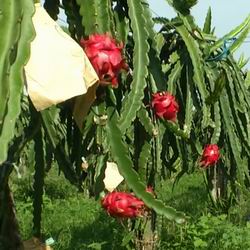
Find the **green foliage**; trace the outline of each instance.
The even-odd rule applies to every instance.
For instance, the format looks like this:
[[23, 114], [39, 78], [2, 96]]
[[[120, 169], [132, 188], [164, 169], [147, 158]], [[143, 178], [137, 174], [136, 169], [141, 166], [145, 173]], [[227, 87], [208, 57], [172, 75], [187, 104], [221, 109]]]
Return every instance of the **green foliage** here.
[[126, 98], [123, 103], [122, 111], [121, 112], [120, 125], [122, 132], [125, 132], [129, 127], [131, 123], [135, 119], [137, 111], [139, 110], [142, 104], [142, 100], [144, 96], [144, 90], [147, 84], [146, 80], [148, 73], [147, 67], [149, 62], [148, 53], [149, 49], [148, 38], [148, 33], [145, 28], [146, 24], [146, 20], [144, 16], [144, 10], [142, 4], [138, 1], [128, 0], [129, 11], [128, 13], [131, 20], [131, 24], [133, 32], [134, 47], [133, 58], [133, 80], [131, 84], [131, 90]]
[[215, 104], [218, 100], [221, 94], [223, 89], [225, 86], [226, 79], [226, 75], [224, 71], [222, 71], [219, 75], [214, 84], [214, 89], [210, 96], [206, 99], [207, 103], [211, 104]]
[[[41, 235], [41, 215], [42, 211], [43, 195], [44, 182], [45, 168], [45, 164], [43, 140], [43, 133], [40, 129], [36, 135], [35, 134], [34, 140], [35, 162], [35, 166], [34, 183], [33, 188], [34, 186], [33, 207], [33, 213], [34, 217], [33, 220], [33, 224], [34, 236], [39, 238]], [[38, 114], [35, 110], [33, 110], [32, 119], [32, 123], [39, 122], [39, 118], [40, 118]]]
[[125, 145], [122, 141], [122, 134], [117, 125], [117, 116], [113, 108], [108, 108], [108, 116], [109, 118], [107, 131], [110, 139], [110, 146], [112, 155], [117, 163], [120, 173], [125, 177], [129, 187], [133, 190], [137, 197], [142, 199], [149, 208], [154, 209], [158, 213], [165, 216], [170, 220], [174, 220], [178, 223], [182, 223], [186, 220], [184, 214], [177, 212], [173, 209], [164, 205], [163, 203], [158, 200], [154, 199], [152, 195], [145, 191], [146, 188], [140, 180], [139, 176], [133, 169], [133, 164], [126, 149]]
[[44, 7], [51, 17], [52, 18], [55, 20], [57, 20], [59, 12], [59, 8], [60, 2], [59, 0], [45, 0], [44, 5]]
[[62, 2], [66, 16], [67, 17], [66, 20], [68, 24], [68, 32], [70, 33], [71, 37], [79, 41], [82, 35], [83, 31], [81, 21], [82, 23], [82, 18], [80, 15], [79, 11], [79, 7], [76, 2], [75, 0], [62, 0]]
[[[215, 143], [221, 147], [223, 153], [219, 166], [222, 170], [225, 182], [230, 192], [225, 192], [224, 200], [231, 200], [233, 194], [236, 190], [240, 191], [236, 185], [236, 178], [244, 187], [243, 183], [249, 179], [248, 168], [249, 154], [248, 135], [248, 128], [247, 123], [249, 115], [249, 93], [244, 82], [244, 74], [231, 55], [227, 54], [233, 52], [241, 44], [249, 30], [249, 16], [245, 21], [222, 38], [217, 40], [212, 35], [207, 36], [207, 33], [211, 32], [211, 11], [208, 11], [204, 27], [205, 31], [201, 31], [194, 22], [192, 16], [179, 14], [179, 17], [170, 21], [163, 18], [157, 20], [163, 24], [161, 31], [165, 39], [166, 44], [162, 47], [161, 56], [162, 63], [167, 62], [164, 66], [164, 71], [169, 81], [168, 90], [175, 93], [177, 99], [181, 106], [181, 113], [179, 116], [179, 127], [188, 132], [190, 138], [184, 148], [180, 147], [179, 156], [181, 161], [182, 171], [177, 175], [177, 179], [190, 169], [197, 163], [191, 158], [195, 158], [199, 155], [204, 144]], [[239, 34], [239, 39], [231, 46], [230, 51], [217, 61], [213, 61], [213, 54], [217, 55], [221, 53], [221, 47], [226, 38], [227, 39]], [[171, 130], [176, 136], [178, 130]], [[210, 188], [213, 186], [210, 179]], [[210, 60], [207, 59], [210, 53]], [[187, 65], [181, 68], [180, 65]], [[245, 143], [240, 144], [240, 140]], [[174, 51], [175, 47], [178, 54]], [[193, 157], [189, 158], [190, 153]], [[199, 115], [202, 110], [203, 114]], [[186, 87], [183, 83], [187, 83]]]
[[209, 118], [210, 113], [205, 101], [208, 95], [208, 90], [207, 92], [204, 76], [204, 67], [200, 58], [201, 52], [199, 48], [199, 46], [196, 40], [191, 36], [190, 35], [188, 31], [184, 25], [180, 26], [177, 26], [176, 29], [178, 31], [185, 43], [190, 57], [192, 61], [194, 72], [193, 79], [199, 90], [203, 104], [203, 125], [202, 125], [204, 128], [208, 126]]
[[1, 2], [0, 9], [1, 12], [0, 17], [0, 33], [3, 34], [0, 39], [0, 55], [1, 53], [0, 62], [0, 96], [1, 100], [0, 115], [0, 140], [1, 144], [0, 159], [0, 164], [4, 162], [7, 158], [8, 145], [14, 136], [15, 124], [21, 110], [20, 107], [20, 102], [24, 84], [24, 79], [23, 75], [24, 65], [28, 62], [30, 51], [30, 44], [33, 39], [35, 34], [31, 18], [34, 12], [33, 2], [28, 0], [23, 0], [16, 3], [10, 3], [5, 0]]
[[75, 170], [72, 165], [69, 154], [66, 148], [65, 147], [63, 139], [65, 139], [66, 135], [66, 133], [64, 125], [60, 123], [60, 118], [56, 108], [52, 108], [49, 110], [43, 111], [41, 114], [42, 124], [44, 129], [46, 133], [46, 138], [50, 144], [55, 157], [57, 162], [64, 174], [67, 179], [73, 184], [77, 185], [78, 183], [78, 178], [76, 174]]
[[187, 15], [190, 13], [190, 8], [191, 8], [195, 5], [197, 4], [198, 0], [168, 0], [168, 1], [174, 8], [176, 10], [182, 14]]
[[248, 223], [244, 226], [239, 226], [234, 224], [227, 220], [227, 215], [212, 216], [211, 214], [207, 214], [202, 216], [196, 221], [186, 226], [186, 227], [177, 229], [177, 232], [173, 232], [169, 235], [167, 240], [162, 243], [162, 249], [215, 249], [247, 249], [250, 247], [249, 234], [249, 228], [250, 224]]
[[[182, 177], [191, 172], [197, 167], [204, 144], [215, 143], [221, 148], [221, 158], [214, 171], [213, 180], [217, 179], [223, 174], [223, 183], [228, 189], [223, 195], [224, 208], [228, 208], [233, 199], [238, 199], [239, 193], [249, 185], [250, 137], [249, 119], [250, 115], [249, 81], [242, 69], [243, 62], [236, 63], [231, 54], [241, 45], [249, 31], [250, 17], [222, 38], [216, 39], [211, 28], [211, 8], [208, 11], [203, 30], [196, 25], [190, 10], [197, 0], [168, 1], [177, 13], [177, 17], [171, 20], [161, 18], [153, 19], [162, 25], [160, 32], [156, 34], [153, 21], [147, 1], [73, 0], [59, 2], [46, 0], [44, 6], [51, 16], [56, 20], [58, 16], [59, 7], [64, 9], [67, 17], [69, 34], [77, 41], [94, 33], [109, 33], [120, 42], [124, 43], [124, 53], [129, 70], [119, 76], [119, 84], [117, 89], [98, 87], [96, 100], [84, 122], [82, 131], [79, 130], [72, 116], [74, 99], [36, 114], [40, 122], [37, 127], [30, 119], [31, 113], [22, 97], [24, 66], [29, 57], [29, 45], [34, 36], [31, 17], [34, 11], [32, 2], [25, 0], [20, 1], [15, 5], [4, 0], [0, 5], [0, 33], [4, 34], [0, 40], [0, 100], [0, 140], [2, 149], [0, 153], [0, 164], [8, 160], [12, 166], [16, 162], [19, 173], [26, 162], [35, 167], [35, 179], [34, 222], [37, 234], [39, 234], [44, 170], [48, 171], [57, 165], [67, 179], [81, 191], [85, 189], [97, 199], [104, 189], [103, 180], [106, 161], [115, 161], [129, 188], [151, 208], [168, 219], [184, 223], [184, 216], [145, 191], [147, 184], [160, 191], [162, 181], [168, 179], [179, 185]], [[180, 227], [187, 234], [187, 241], [180, 240], [174, 247], [206, 248], [212, 246], [212, 242], [207, 238], [217, 234], [222, 236], [216, 241], [223, 246], [223, 237], [225, 217], [215, 217], [208, 215], [199, 219], [197, 227], [192, 224]], [[161, 120], [156, 117], [151, 106], [152, 94], [158, 91], [169, 91], [174, 95], [180, 107], [176, 123]], [[80, 196], [64, 202], [58, 200], [54, 202], [75, 214], [80, 214]], [[83, 243], [74, 249], [82, 247], [96, 249], [108, 247], [104, 239]], [[43, 215], [54, 212], [53, 200], [45, 196], [46, 211]], [[57, 236], [58, 243], [70, 237], [70, 227], [65, 227], [61, 236]], [[225, 53], [225, 40], [237, 36], [239, 37]], [[211, 191], [212, 182], [208, 170], [207, 184]], [[82, 170], [82, 158], [88, 163], [88, 169]], [[210, 220], [218, 227], [209, 232]], [[168, 201], [168, 205], [179, 206], [173, 199]], [[76, 203], [77, 210], [71, 211], [71, 202]], [[59, 249], [70, 245], [69, 241], [62, 246], [57, 245]], [[229, 222], [228, 226], [232, 232], [236, 229]], [[122, 185], [118, 189], [124, 190], [127, 185]], [[49, 227], [44, 230], [54, 234]], [[184, 204], [178, 208], [187, 210]], [[61, 221], [66, 221], [66, 217], [62, 216]], [[233, 235], [228, 241], [234, 242]], [[244, 230], [235, 234], [245, 234]], [[236, 250], [238, 245], [232, 243]]]
[[243, 31], [245, 30], [243, 29], [248, 29], [250, 20], [250, 16], [248, 16], [242, 23], [227, 34], [225, 35], [213, 44], [210, 49], [209, 48], [210, 53], [214, 52], [214, 51], [222, 46], [224, 41], [229, 38], [235, 37]]
[[111, 8], [110, 1], [108, 0], [90, 0], [92, 1], [84, 0], [76, 0], [77, 3], [80, 7], [80, 13], [82, 17], [82, 26], [84, 27], [84, 31], [85, 35], [89, 35], [93, 33], [100, 33], [111, 32], [113, 23], [111, 13]]
[[204, 32], [208, 34], [211, 33], [211, 24], [212, 18], [211, 7], [208, 8], [210, 9], [208, 9], [204, 25], [203, 29], [203, 33]]
[[242, 70], [247, 64], [249, 62], [249, 58], [245, 58], [244, 54], [241, 54], [241, 55], [238, 61], [239, 68]]
[[250, 70], [249, 72], [248, 70], [247, 75], [245, 79], [245, 84], [247, 89], [249, 89], [250, 85]]
[[[157, 195], [169, 204], [176, 207], [180, 210], [185, 210], [192, 219], [186, 225], [178, 226], [174, 223], [167, 221], [163, 221], [163, 230], [161, 236], [161, 242], [159, 249], [243, 249], [249, 249], [249, 223], [245, 223], [246, 217], [249, 213], [249, 197], [245, 196], [241, 204], [230, 209], [229, 216], [223, 215], [213, 215], [209, 212], [209, 205], [201, 173], [193, 175], [186, 175], [180, 180], [179, 185], [172, 190], [173, 184], [171, 180], [164, 182], [161, 189]], [[91, 249], [91, 247], [102, 245], [102, 249], [124, 249], [121, 245], [127, 239], [135, 237], [129, 234], [113, 219], [101, 212], [100, 205], [93, 200], [84, 198], [82, 194], [77, 194], [75, 188], [67, 182], [63, 176], [58, 176], [55, 168], [45, 177], [45, 190], [42, 230], [44, 238], [53, 237], [55, 241], [54, 249]], [[12, 178], [11, 185], [15, 195], [16, 205], [23, 238], [28, 239], [33, 236], [30, 225], [32, 221], [32, 180], [29, 180], [29, 175], [25, 175], [20, 179]]]
[[[104, 213], [101, 209], [100, 204], [92, 199], [85, 198], [84, 193], [77, 193], [77, 189], [68, 182], [62, 175], [58, 175], [57, 168], [53, 168], [45, 178], [45, 192], [43, 197], [42, 226], [42, 236], [43, 240], [53, 237], [55, 241], [53, 248], [65, 250], [70, 249], [87, 249], [99, 244], [103, 244], [102, 249], [117, 249], [120, 245], [124, 233], [122, 227], [113, 219]], [[32, 223], [32, 194], [33, 190], [32, 185], [32, 181], [29, 176], [32, 169], [29, 170], [20, 180], [14, 175], [11, 180], [11, 186], [15, 197], [17, 213], [23, 239], [29, 239], [34, 235], [30, 226]]]

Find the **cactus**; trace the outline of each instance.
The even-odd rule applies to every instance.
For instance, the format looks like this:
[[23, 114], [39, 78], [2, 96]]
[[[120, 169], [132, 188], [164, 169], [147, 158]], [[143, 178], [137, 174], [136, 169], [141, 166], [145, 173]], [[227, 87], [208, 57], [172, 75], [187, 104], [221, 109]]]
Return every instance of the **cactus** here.
[[21, 96], [24, 86], [24, 65], [28, 62], [30, 51], [30, 44], [33, 39], [35, 34], [31, 18], [34, 12], [34, 6], [32, 1], [28, 0], [22, 0], [17, 3], [6, 1], [8, 0], [2, 0], [0, 6], [0, 31], [2, 35], [0, 39], [0, 94], [1, 98], [0, 117], [0, 141], [1, 145], [0, 156], [0, 164], [4, 162], [7, 158], [8, 146], [11, 140], [14, 136], [15, 124], [20, 112], [20, 106]]
[[[32, 0], [21, 0], [14, 4], [6, 0], [0, 2], [0, 33], [4, 34], [0, 39], [0, 141], [1, 145], [0, 158], [0, 166], [8, 161], [15, 162], [19, 157], [34, 158], [28, 149], [30, 139], [35, 142], [34, 223], [34, 235], [40, 236], [41, 210], [45, 159], [55, 159], [68, 181], [82, 189], [82, 181], [97, 198], [103, 190], [104, 169], [107, 161], [115, 161], [128, 186], [147, 206], [168, 219], [183, 223], [186, 219], [185, 215], [167, 206], [145, 191], [145, 186], [150, 185], [157, 189], [157, 184], [170, 176], [174, 176], [177, 184], [182, 175], [195, 170], [205, 144], [217, 144], [222, 148], [223, 156], [215, 168], [207, 171], [208, 185], [211, 185], [211, 178], [224, 176], [226, 187], [231, 187], [229, 192], [225, 192], [224, 200], [229, 200], [232, 196], [240, 193], [239, 186], [244, 187], [249, 183], [250, 137], [249, 119], [250, 115], [249, 76], [245, 79], [245, 74], [242, 69], [243, 62], [237, 63], [231, 55], [243, 42], [250, 30], [250, 17], [245, 18], [244, 22], [223, 37], [218, 39], [214, 35], [211, 26], [211, 9], [209, 9], [203, 29], [198, 27], [190, 13], [190, 9], [197, 1], [183, 1], [181, 6], [175, 1], [167, 0], [177, 13], [177, 17], [172, 20], [159, 17], [153, 19], [147, 1], [117, 0], [92, 0], [46, 1], [44, 6], [50, 15], [56, 20], [59, 12], [59, 7], [64, 9], [67, 17], [68, 31], [76, 41], [95, 33], [108, 34], [124, 45], [124, 53], [129, 70], [119, 75], [119, 83], [116, 90], [110, 87], [98, 87], [96, 100], [86, 117], [81, 131], [75, 124], [72, 114], [74, 99], [34, 115], [30, 104], [24, 105], [23, 86], [24, 80], [23, 71], [29, 57], [29, 47], [35, 33], [32, 23], [34, 8]], [[152, 110], [152, 94], [158, 91], [168, 91], [174, 95], [180, 107], [176, 123], [158, 118]], [[81, 156], [86, 159], [89, 166], [87, 173], [81, 170]], [[223, 45], [237, 35], [238, 39], [228, 47]], [[162, 26], [158, 34], [154, 29], [155, 22]], [[42, 122], [36, 126], [34, 120], [35, 115]], [[33, 133], [26, 134], [31, 128]]]

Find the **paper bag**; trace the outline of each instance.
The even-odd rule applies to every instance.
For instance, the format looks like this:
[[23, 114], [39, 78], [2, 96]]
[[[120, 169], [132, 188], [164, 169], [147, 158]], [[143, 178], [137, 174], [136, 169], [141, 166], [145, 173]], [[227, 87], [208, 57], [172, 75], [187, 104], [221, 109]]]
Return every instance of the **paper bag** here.
[[27, 240], [23, 242], [24, 246], [24, 250], [54, 250], [49, 246], [47, 246], [40, 241], [39, 239], [34, 237], [34, 238]]
[[115, 189], [116, 189], [119, 184], [124, 180], [123, 176], [120, 174], [117, 166], [116, 163], [112, 162], [107, 162], [107, 164], [105, 172], [105, 177], [103, 181], [106, 189], [110, 192], [111, 192]]
[[68, 35], [63, 31], [60, 27], [47, 13], [39, 4], [36, 4], [36, 11], [33, 17], [33, 22], [36, 32], [36, 36], [34, 40], [31, 44], [31, 56], [28, 63], [25, 67], [28, 93], [35, 107], [39, 111], [45, 109], [53, 105], [64, 101], [76, 96], [82, 95], [86, 93], [89, 87], [93, 86], [98, 81], [98, 77], [82, 48]]
[[75, 121], [80, 130], [82, 130], [83, 123], [84, 119], [88, 113], [88, 112], [96, 97], [96, 89], [98, 84], [95, 84], [89, 88], [87, 93], [83, 95], [79, 96], [76, 97], [74, 106], [73, 115]]

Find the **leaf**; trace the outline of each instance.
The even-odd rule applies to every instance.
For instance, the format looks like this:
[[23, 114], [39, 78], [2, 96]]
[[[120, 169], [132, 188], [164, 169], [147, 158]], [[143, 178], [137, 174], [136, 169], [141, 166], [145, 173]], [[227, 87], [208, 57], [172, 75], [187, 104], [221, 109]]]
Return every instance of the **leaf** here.
[[68, 24], [68, 30], [71, 35], [71, 37], [79, 41], [81, 38], [83, 34], [82, 22], [82, 18], [79, 12], [80, 7], [77, 5], [76, 1], [62, 0], [62, 2], [64, 9], [65, 14], [67, 18], [66, 19], [66, 20]]
[[96, 14], [98, 18], [98, 24], [102, 33], [110, 32], [111, 34], [113, 24], [113, 20], [111, 15], [113, 10], [111, 10], [111, 7], [112, 1], [108, 0], [98, 0], [97, 4], [98, 8], [98, 12]]
[[82, 25], [84, 28], [84, 32], [86, 36], [87, 36], [93, 33], [100, 33], [99, 26], [98, 27], [97, 9], [96, 0], [76, 0], [77, 4], [80, 6], [80, 10], [79, 11], [82, 17]]
[[250, 58], [245, 58], [244, 54], [242, 53], [240, 57], [239, 56], [238, 64], [240, 69], [242, 70], [248, 63]]
[[214, 104], [217, 100], [218, 102], [218, 100], [225, 85], [226, 75], [224, 71], [221, 71], [220, 75], [218, 77], [215, 82], [214, 90], [213, 91], [207, 99], [208, 100], [206, 100], [208, 104]]
[[111, 12], [111, 5], [109, 0], [76, 0], [77, 3], [80, 7], [80, 13], [82, 17], [82, 24], [84, 28], [85, 34], [85, 35], [89, 35], [95, 33], [103, 33], [110, 32], [110, 34], [112, 29]]
[[248, 90], [250, 86], [250, 70], [249, 72], [248, 70], [247, 75], [245, 79], [245, 85]]
[[129, 155], [127, 148], [124, 143], [122, 137], [122, 133], [120, 129], [117, 124], [118, 115], [113, 107], [108, 107], [107, 110], [108, 117], [109, 117], [107, 125], [107, 133], [110, 140], [109, 140], [112, 157], [113, 157], [117, 164], [120, 172], [126, 180], [128, 185], [133, 191], [138, 198], [142, 199], [149, 208], [154, 209], [158, 213], [162, 215], [171, 220], [175, 220], [178, 223], [185, 223], [185, 218], [184, 214], [175, 211], [173, 208], [165, 206], [162, 202], [153, 198], [152, 194], [145, 191], [146, 188], [140, 180], [138, 173], [133, 169], [133, 163]]
[[219, 48], [222, 47], [225, 40], [236, 36], [249, 25], [250, 19], [250, 14], [242, 23], [227, 34], [225, 35], [216, 42], [211, 47], [209, 50], [209, 54], [210, 54]]
[[241, 140], [242, 146], [245, 145], [248, 152], [250, 155], [250, 145], [249, 134], [245, 125], [248, 119], [249, 112], [246, 108], [245, 106], [244, 97], [241, 92], [243, 91], [239, 89], [237, 89], [237, 85], [243, 84], [238, 82], [238, 80], [234, 75], [234, 74], [230, 69], [230, 68], [224, 65], [223, 66], [223, 67], [227, 73], [227, 81], [228, 81], [226, 86], [229, 98], [229, 103], [230, 103], [233, 116], [234, 120], [232, 123], [235, 124], [237, 131], [238, 136]]
[[129, 30], [129, 20], [126, 16], [126, 12], [124, 11], [123, 7], [119, 1], [115, 7], [114, 10], [114, 16], [116, 25], [116, 29], [117, 33], [116, 35], [119, 41], [123, 42], [123, 44], [126, 44], [127, 42], [127, 38]]
[[59, 12], [59, 8], [60, 2], [59, 0], [45, 0], [44, 5], [43, 5], [46, 10], [52, 19], [57, 20]]
[[195, 5], [196, 5], [198, 0], [167, 0], [170, 5], [175, 9], [175, 11], [179, 12], [180, 14], [187, 15], [190, 13], [190, 8], [191, 8]]
[[122, 240], [122, 242], [121, 246], [124, 247], [128, 245], [129, 243], [134, 237], [135, 232], [133, 231], [131, 231], [127, 233]]
[[172, 22], [168, 19], [164, 17], [156, 16], [157, 17], [153, 17], [152, 20], [153, 20], [155, 24], [160, 24], [167, 25], [168, 21], [170, 23]]
[[215, 124], [214, 125], [214, 129], [213, 134], [211, 140], [211, 144], [217, 144], [219, 141], [220, 136], [222, 131], [220, 130], [222, 130], [221, 125], [222, 124], [221, 120], [221, 116], [220, 112], [219, 103], [215, 103], [214, 106], [214, 120]]
[[149, 65], [148, 69], [151, 74], [153, 77], [158, 90], [159, 91], [164, 91], [166, 88], [166, 81], [162, 70], [160, 56], [161, 48], [159, 48], [159, 40], [162, 45], [163, 46], [165, 42], [164, 36], [159, 33], [157, 35], [154, 28], [155, 24], [153, 21], [151, 14], [151, 10], [149, 9], [149, 5], [147, 1], [143, 1], [143, 7], [145, 15], [146, 23], [147, 21], [145, 28], [147, 31], [149, 35], [149, 42], [150, 46], [149, 55]]
[[189, 138], [187, 132], [181, 129], [178, 124], [176, 124], [173, 122], [167, 121], [163, 119], [161, 119], [163, 123], [168, 129], [169, 130], [177, 136], [178, 136], [185, 140], [189, 140], [187, 139]]
[[106, 156], [101, 154], [97, 156], [95, 168], [94, 183], [94, 188], [95, 194], [96, 196], [100, 194], [104, 189], [104, 181], [106, 164], [107, 157]]
[[139, 175], [145, 177], [146, 177], [146, 175], [147, 165], [151, 156], [151, 152], [152, 148], [151, 147], [151, 143], [147, 141], [146, 140], [143, 146], [142, 145], [142, 150], [141, 150], [138, 162], [138, 167]]
[[225, 90], [226, 89], [224, 89], [221, 96], [220, 97], [220, 104], [222, 112], [223, 120], [224, 123], [227, 130], [227, 133], [229, 137], [230, 145], [235, 161], [237, 165], [237, 178], [242, 185], [243, 185], [244, 181], [244, 176], [248, 171], [248, 166], [244, 166], [244, 163], [241, 157], [241, 148], [242, 150], [241, 144], [235, 132], [235, 129], [231, 122], [233, 119], [232, 111], [231, 111], [229, 103], [227, 94]]
[[154, 154], [153, 155], [153, 162], [154, 166], [153, 168], [155, 169], [156, 173], [154, 182], [156, 183], [161, 181], [162, 179], [162, 171], [163, 167], [162, 154], [166, 152], [162, 152], [163, 148], [163, 144], [167, 142], [163, 141], [166, 128], [163, 124], [158, 121], [157, 124], [157, 129], [158, 133], [153, 139], [153, 145], [152, 149]]
[[187, 81], [186, 87], [187, 91], [186, 98], [185, 119], [184, 130], [188, 137], [190, 137], [191, 129], [192, 129], [193, 113], [194, 113], [193, 108], [194, 107], [192, 98], [191, 93], [190, 87], [191, 83], [191, 77], [189, 73], [189, 68], [190, 67], [186, 66], [186, 83]]
[[[236, 77], [238, 84], [236, 84], [236, 87], [238, 87], [238, 90], [236, 93], [239, 92], [244, 96], [244, 99], [247, 106], [248, 107], [247, 110], [250, 111], [250, 95], [244, 83], [244, 77], [242, 73], [234, 59], [231, 56], [227, 59], [230, 61], [230, 65], [232, 66], [234, 74], [232, 75]], [[240, 90], [242, 91], [239, 91]]]
[[207, 242], [203, 241], [202, 239], [195, 237], [194, 243], [194, 247], [196, 248], [200, 248], [203, 247], [201, 248], [207, 247], [208, 247], [208, 246]]
[[182, 26], [176, 26], [176, 29], [181, 36], [185, 43], [191, 59], [193, 64], [194, 72], [193, 79], [200, 93], [202, 102], [203, 117], [203, 121], [202, 125], [203, 127], [207, 127], [209, 123], [210, 113], [209, 109], [205, 102], [206, 102], [206, 98], [208, 97], [208, 92], [206, 88], [206, 85], [204, 77], [204, 73], [203, 62], [201, 59], [201, 52], [199, 46], [199, 45], [195, 39], [190, 35], [187, 29], [184, 25], [180, 25]]
[[149, 116], [149, 115], [144, 105], [143, 105], [139, 111], [137, 113], [137, 117], [138, 117], [140, 122], [145, 129], [148, 134], [152, 136], [153, 136], [154, 132], [155, 132], [155, 128], [152, 120]]
[[208, 8], [210, 9], [208, 9], [204, 25], [203, 29], [203, 33], [204, 32], [208, 34], [212, 33], [211, 32], [211, 22], [212, 18], [211, 7]]
[[168, 77], [168, 82], [167, 84], [168, 88], [167, 90], [174, 95], [176, 94], [177, 79], [178, 80], [179, 80], [181, 76], [181, 73], [183, 66], [180, 62], [181, 61], [177, 61], [175, 64]]
[[3, 19], [0, 13], [0, 32], [1, 36], [0, 41], [0, 101], [1, 99], [0, 108], [0, 140], [1, 144], [0, 157], [0, 164], [6, 160], [9, 141], [14, 137], [15, 123], [21, 111], [21, 96], [24, 84], [24, 66], [28, 61], [30, 54], [30, 42], [34, 39], [35, 33], [32, 22], [32, 18], [34, 11], [34, 6], [32, 2], [28, 0], [21, 0], [15, 3], [7, 1], [3, 1], [1, 5], [1, 12], [4, 17]]
[[73, 184], [78, 184], [78, 178], [76, 175], [75, 171], [67, 153], [62, 143], [65, 140], [65, 136], [61, 131], [60, 125], [59, 121], [54, 121], [54, 117], [51, 111], [52, 110], [45, 110], [41, 112], [42, 124], [49, 142], [50, 143], [52, 148], [55, 155], [55, 158], [58, 163], [59, 168], [62, 170], [66, 178]]
[[144, 16], [143, 5], [138, 1], [128, 0], [129, 16], [131, 20], [131, 24], [133, 32], [133, 37], [135, 45], [134, 47], [133, 62], [133, 80], [131, 84], [131, 90], [129, 93], [127, 98], [124, 102], [122, 107], [121, 116], [119, 121], [121, 130], [124, 132], [127, 130], [131, 123], [136, 117], [136, 112], [140, 109], [144, 95], [144, 90], [147, 84], [146, 79], [148, 72], [147, 65], [148, 67], [149, 61], [148, 54], [149, 50], [148, 37], [148, 33], [145, 28], [147, 23]]
[[[40, 129], [36, 134], [34, 138], [35, 163], [35, 167], [34, 182], [33, 186], [34, 190], [33, 197], [33, 235], [38, 238], [41, 237], [41, 221], [43, 197], [44, 180], [45, 174], [45, 154], [44, 149], [43, 134], [41, 128]], [[40, 117], [37, 112], [33, 109], [31, 114], [32, 118], [32, 122], [33, 124], [37, 123], [40, 118]]]
[[173, 65], [180, 59], [180, 56], [179, 56], [177, 51], [175, 51], [171, 53], [168, 60], [170, 62], [166, 64], [163, 64], [162, 67], [164, 73], [168, 73]]
[[103, 247], [102, 246], [107, 244], [109, 242], [104, 241], [102, 242], [98, 243], [100, 242], [95, 242], [88, 245], [87, 246], [88, 249], [97, 250], [102, 250]]
[[250, 31], [250, 22], [249, 22], [246, 28], [243, 30], [242, 31], [239, 36], [238, 36], [236, 40], [232, 45], [229, 50], [230, 50], [231, 53], [233, 53], [244, 43], [246, 38], [247, 38]]

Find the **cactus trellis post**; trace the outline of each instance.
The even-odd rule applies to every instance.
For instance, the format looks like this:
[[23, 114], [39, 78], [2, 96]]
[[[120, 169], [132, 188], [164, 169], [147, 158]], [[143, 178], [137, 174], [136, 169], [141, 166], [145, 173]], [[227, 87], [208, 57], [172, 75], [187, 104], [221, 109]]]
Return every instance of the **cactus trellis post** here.
[[[36, 171], [34, 186], [36, 192], [34, 198], [34, 235], [38, 237], [42, 234], [40, 225], [43, 188], [43, 178], [46, 164], [54, 160], [70, 182], [80, 188], [91, 189], [98, 198], [103, 190], [103, 174], [107, 161], [115, 162], [128, 187], [139, 198], [143, 200], [148, 208], [154, 210], [149, 217], [152, 222], [145, 232], [138, 222], [132, 223], [131, 230], [139, 230], [140, 236], [134, 242], [140, 242], [140, 249], [155, 249], [157, 244], [147, 244], [148, 239], [154, 240], [155, 227], [160, 235], [160, 231], [156, 224], [162, 216], [182, 224], [186, 219], [183, 213], [178, 212], [164, 204], [145, 191], [147, 185], [153, 187], [156, 193], [162, 180], [175, 173], [177, 182], [184, 173], [193, 172], [199, 164], [203, 148], [207, 144], [217, 144], [221, 150], [221, 157], [215, 168], [209, 167], [208, 186], [213, 189], [218, 176], [226, 191], [222, 199], [227, 200], [236, 195], [239, 186], [244, 187], [249, 185], [250, 135], [249, 121], [250, 109], [250, 100], [244, 73], [231, 55], [242, 43], [250, 30], [250, 17], [220, 40], [215, 37], [211, 28], [211, 10], [208, 11], [203, 30], [197, 27], [189, 9], [198, 1], [183, 0], [181, 6], [175, 1], [168, 1], [177, 13], [177, 17], [171, 20], [159, 17], [152, 19], [148, 1], [118, 0], [77, 0], [57, 1], [45, 0], [44, 6], [51, 17], [56, 20], [60, 8], [64, 8], [71, 37], [80, 43], [81, 38], [87, 39], [91, 34], [108, 34], [124, 45], [124, 54], [129, 70], [119, 75], [117, 88], [99, 86], [97, 90], [97, 98], [87, 115], [80, 131], [74, 121], [72, 112], [74, 100], [64, 103], [41, 112], [36, 112], [23, 93], [24, 83], [24, 67], [29, 58], [30, 44], [35, 35], [32, 20], [34, 5], [32, 0], [21, 0], [15, 3], [5, 0], [0, 1], [0, 140], [0, 196], [0, 246], [9, 242], [20, 246], [14, 249], [21, 249], [21, 241], [18, 237], [12, 242], [5, 233], [7, 219], [13, 224], [12, 230], [18, 235], [14, 212], [6, 215], [4, 208], [8, 205], [13, 209], [13, 205], [9, 195], [8, 178], [13, 168], [13, 163], [18, 163], [23, 154], [30, 157], [35, 148], [34, 166]], [[158, 91], [167, 91], [174, 95], [179, 107], [176, 121], [167, 121], [158, 117], [152, 109], [152, 94]], [[223, 43], [237, 36], [237, 40], [224, 52]], [[88, 163], [87, 173], [82, 173], [81, 162], [83, 156]], [[163, 25], [159, 33], [154, 30], [154, 23]], [[40, 121], [34, 123], [34, 117]], [[216, 201], [221, 197], [215, 196]]]

